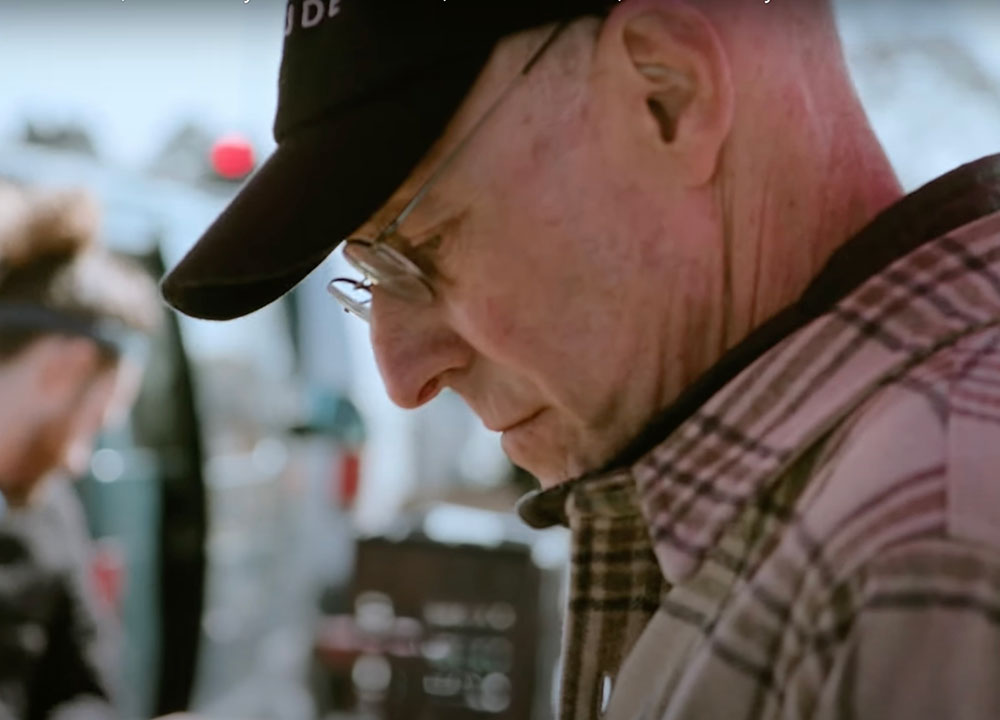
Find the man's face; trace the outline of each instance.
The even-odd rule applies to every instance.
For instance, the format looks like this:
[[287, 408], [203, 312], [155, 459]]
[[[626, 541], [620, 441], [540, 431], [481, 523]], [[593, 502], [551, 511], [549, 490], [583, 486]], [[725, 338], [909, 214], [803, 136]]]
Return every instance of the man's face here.
[[[548, 486], [599, 467], [634, 436], [676, 390], [670, 379], [683, 364], [680, 348], [665, 347], [663, 323], [672, 323], [675, 337], [697, 333], [698, 304], [711, 270], [700, 256], [669, 240], [695, 225], [703, 208], [663, 182], [653, 186], [635, 155], [635, 143], [619, 142], [624, 128], [567, 77], [562, 90], [545, 81], [524, 83], [479, 132], [400, 229], [413, 245], [409, 255], [429, 267], [439, 302], [429, 307], [414, 306], [374, 288], [371, 335], [379, 367], [391, 398], [403, 408], [418, 407], [446, 386], [459, 393], [488, 428], [503, 432], [502, 444], [509, 457]], [[440, 145], [444, 150], [456, 143], [517, 69], [484, 76]], [[440, 158], [433, 156], [358, 234], [371, 237], [397, 212]], [[663, 208], [675, 205], [677, 227], [665, 227]], [[684, 313], [669, 310], [684, 301]]]
[[18, 505], [27, 503], [46, 477], [52, 472], [63, 471], [73, 476], [81, 476], [87, 469], [96, 437], [111, 416], [130, 404], [135, 393], [137, 374], [130, 365], [100, 363], [95, 352], [90, 361], [67, 365], [67, 375], [58, 383], [47, 383], [46, 396], [26, 405], [23, 416], [27, 427], [12, 463], [5, 474], [4, 492], [11, 504]]

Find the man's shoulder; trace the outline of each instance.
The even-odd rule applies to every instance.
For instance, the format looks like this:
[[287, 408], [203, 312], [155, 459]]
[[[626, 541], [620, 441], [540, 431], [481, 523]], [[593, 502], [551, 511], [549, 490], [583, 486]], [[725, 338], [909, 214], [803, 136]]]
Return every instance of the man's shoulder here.
[[884, 385], [828, 435], [812, 468], [810, 487], [801, 498], [796, 512], [806, 533], [818, 545], [839, 556], [837, 565], [848, 569], [897, 544], [921, 538], [937, 538], [985, 544], [1000, 552], [1000, 327], [992, 326], [956, 340]]

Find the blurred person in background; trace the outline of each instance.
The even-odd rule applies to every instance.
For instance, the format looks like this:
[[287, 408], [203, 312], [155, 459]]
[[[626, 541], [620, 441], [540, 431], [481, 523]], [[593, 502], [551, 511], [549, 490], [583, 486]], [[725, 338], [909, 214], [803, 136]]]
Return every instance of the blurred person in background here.
[[86, 472], [97, 434], [111, 421], [122, 418], [138, 392], [145, 339], [157, 326], [161, 312], [154, 281], [141, 267], [109, 253], [97, 244], [99, 211], [87, 193], [40, 191], [0, 182], [0, 501], [0, 720], [96, 720], [116, 717], [113, 703], [117, 630], [107, 607], [101, 606], [90, 576], [89, 539], [81, 506], [68, 480]]
[[853, 88], [828, 0], [410, 1], [288, 2], [274, 153], [163, 284], [168, 301], [191, 315], [224, 320], [253, 311], [289, 290], [340, 244], [356, 274], [329, 286], [344, 307], [369, 322], [375, 355], [390, 398], [404, 408], [419, 408], [447, 388], [456, 391], [501, 439], [508, 456], [539, 478], [543, 488], [520, 505], [529, 523], [569, 525], [574, 539], [560, 716], [564, 720], [987, 719], [1000, 712], [1000, 155], [965, 165], [905, 196]]

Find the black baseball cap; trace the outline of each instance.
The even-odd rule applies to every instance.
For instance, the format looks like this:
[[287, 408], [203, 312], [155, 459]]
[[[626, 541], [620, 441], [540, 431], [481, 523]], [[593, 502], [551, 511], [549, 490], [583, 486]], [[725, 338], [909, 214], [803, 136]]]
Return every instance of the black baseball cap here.
[[289, 291], [332, 252], [346, 234], [358, 227], [394, 193], [440, 136], [472, 86], [499, 39], [522, 30], [606, 11], [610, 0], [294, 0], [287, 5], [274, 134], [278, 147], [183, 259], [165, 278], [161, 288], [168, 303], [185, 314], [206, 319], [231, 319], [259, 309]]

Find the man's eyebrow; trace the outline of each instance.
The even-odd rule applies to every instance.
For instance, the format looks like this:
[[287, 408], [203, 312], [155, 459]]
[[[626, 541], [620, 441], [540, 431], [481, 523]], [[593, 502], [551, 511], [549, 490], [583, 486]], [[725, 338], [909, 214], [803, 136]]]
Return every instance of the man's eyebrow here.
[[398, 203], [387, 204], [378, 210], [356, 230], [352, 233], [351, 237], [373, 240], [382, 232], [397, 218], [401, 208], [405, 206], [405, 200]]
[[403, 231], [399, 233], [400, 237], [407, 242], [407, 247], [423, 253], [433, 253], [440, 245], [444, 235], [453, 233], [464, 221], [468, 214], [468, 207], [451, 213], [442, 219], [425, 228], [415, 228], [411, 231]]
[[[389, 225], [397, 220], [399, 216], [412, 200], [414, 194], [419, 190], [419, 186], [415, 188], [409, 188], [399, 191], [383, 205], [359, 227], [352, 237], [372, 239], [389, 227]], [[433, 207], [435, 203], [433, 196], [429, 195], [421, 200], [421, 205], [425, 207]]]

